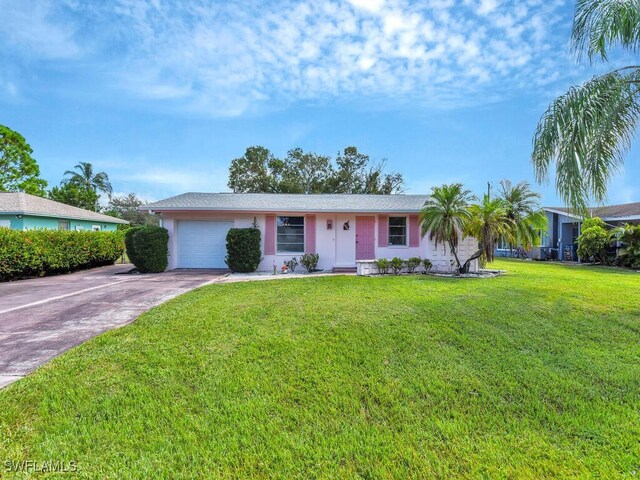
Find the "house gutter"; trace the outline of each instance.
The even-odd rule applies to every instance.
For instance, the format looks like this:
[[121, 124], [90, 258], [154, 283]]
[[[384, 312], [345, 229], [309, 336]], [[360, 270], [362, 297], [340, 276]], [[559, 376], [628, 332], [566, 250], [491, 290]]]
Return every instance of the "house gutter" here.
[[180, 212], [197, 211], [220, 212], [245, 213], [278, 213], [282, 212], [301, 213], [406, 213], [417, 214], [421, 212], [421, 209], [417, 210], [407, 209], [318, 209], [295, 209], [286, 208], [250, 209], [225, 208], [211, 207], [165, 207], [155, 208], [147, 206], [142, 206], [138, 208], [142, 211], [155, 212]]

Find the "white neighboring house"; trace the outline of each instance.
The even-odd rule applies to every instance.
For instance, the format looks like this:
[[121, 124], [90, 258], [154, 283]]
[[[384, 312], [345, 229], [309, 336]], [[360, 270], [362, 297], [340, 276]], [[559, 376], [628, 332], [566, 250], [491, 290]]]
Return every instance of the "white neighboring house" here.
[[[357, 261], [399, 257], [404, 259], [417, 256], [431, 259], [435, 271], [450, 271], [452, 256], [441, 244], [436, 250], [434, 243], [420, 234], [418, 215], [428, 195], [301, 194], [186, 193], [140, 207], [159, 216], [161, 225], [169, 231], [169, 269], [184, 268], [226, 268], [226, 235], [229, 229], [256, 226], [261, 230], [262, 260], [258, 270], [271, 272], [275, 265], [279, 267], [287, 260], [308, 253], [319, 253], [319, 268], [324, 270], [355, 271]], [[459, 245], [459, 257], [462, 263], [477, 250], [477, 241], [469, 237]], [[471, 271], [476, 271], [478, 266], [475, 260], [471, 266]]]

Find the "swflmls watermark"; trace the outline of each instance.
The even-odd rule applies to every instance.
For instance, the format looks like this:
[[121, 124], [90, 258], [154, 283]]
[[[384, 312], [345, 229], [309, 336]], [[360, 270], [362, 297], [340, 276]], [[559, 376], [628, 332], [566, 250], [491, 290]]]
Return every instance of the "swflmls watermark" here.
[[75, 461], [68, 461], [46, 460], [42, 461], [32, 460], [20, 460], [19, 461], [9, 460], [4, 461], [4, 473], [76, 473], [78, 470], [78, 463]]

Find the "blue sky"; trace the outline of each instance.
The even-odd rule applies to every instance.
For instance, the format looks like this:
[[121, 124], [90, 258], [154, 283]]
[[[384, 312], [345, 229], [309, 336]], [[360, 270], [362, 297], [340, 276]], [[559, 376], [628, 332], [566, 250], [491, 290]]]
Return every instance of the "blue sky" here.
[[[405, 175], [408, 193], [421, 193], [438, 184], [459, 181], [478, 193], [486, 190], [486, 181], [534, 179], [530, 163], [531, 137], [540, 116], [552, 98], [608, 66], [577, 65], [568, 45], [574, 1], [551, 0], [425, 0], [360, 0], [297, 2], [280, 1], [146, 0], [0, 0], [0, 122], [22, 133], [31, 144], [43, 174], [52, 186], [58, 184], [64, 171], [80, 161], [88, 161], [109, 174], [116, 193], [136, 192], [149, 201], [188, 191], [225, 191], [228, 163], [251, 145], [264, 145], [280, 156], [293, 146], [330, 155], [350, 144]], [[640, 201], [639, 164], [634, 146], [622, 171], [612, 180], [609, 202]], [[559, 204], [552, 179], [548, 185], [537, 186], [547, 205]], [[617, 55], [612, 65], [625, 60]]]

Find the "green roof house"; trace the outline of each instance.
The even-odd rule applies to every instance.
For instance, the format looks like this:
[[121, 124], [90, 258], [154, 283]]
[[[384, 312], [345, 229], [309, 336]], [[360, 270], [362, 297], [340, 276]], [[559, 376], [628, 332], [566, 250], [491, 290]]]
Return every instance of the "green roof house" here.
[[129, 224], [125, 220], [75, 207], [48, 199], [24, 193], [0, 193], [0, 227], [22, 230], [44, 229], [67, 230], [116, 231], [118, 224]]

